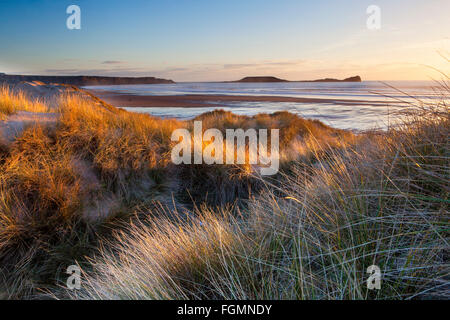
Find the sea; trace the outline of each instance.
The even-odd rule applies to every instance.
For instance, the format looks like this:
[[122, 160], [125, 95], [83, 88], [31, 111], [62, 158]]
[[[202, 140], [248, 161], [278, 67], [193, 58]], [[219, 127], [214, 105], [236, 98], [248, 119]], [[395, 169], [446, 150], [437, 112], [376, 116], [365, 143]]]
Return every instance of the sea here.
[[[332, 100], [326, 103], [268, 102], [228, 101], [220, 103], [220, 107], [200, 107], [196, 108], [164, 107], [133, 107], [119, 106], [129, 111], [146, 113], [163, 118], [191, 119], [205, 112], [217, 109], [223, 109], [241, 115], [254, 115], [260, 113], [273, 113], [279, 111], [288, 111], [308, 119], [317, 119], [332, 127], [357, 131], [368, 130], [385, 130], [405, 120], [403, 110], [422, 104], [439, 102], [445, 99], [440, 84], [435, 81], [364, 81], [359, 83], [353, 82], [296, 82], [274, 83], [247, 83], [183, 82], [172, 84], [96, 86], [90, 86], [85, 88], [97, 90], [102, 90], [124, 94], [159, 96], [170, 95], [186, 95], [190, 94], [213, 95], [276, 96], [323, 99]], [[350, 104], [342, 104], [337, 100], [351, 100]]]

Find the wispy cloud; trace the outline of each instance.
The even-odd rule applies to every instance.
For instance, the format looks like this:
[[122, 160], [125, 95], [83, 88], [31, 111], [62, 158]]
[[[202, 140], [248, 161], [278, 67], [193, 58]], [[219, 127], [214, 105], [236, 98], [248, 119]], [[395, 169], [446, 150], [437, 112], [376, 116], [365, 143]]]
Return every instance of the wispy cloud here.
[[42, 70], [43, 74], [58, 75], [88, 75], [111, 76], [124, 76], [144, 74], [147, 75], [149, 73], [139, 68], [127, 68], [122, 67], [118, 68], [111, 68], [107, 69], [95, 68], [90, 68], [68, 69], [48, 69]]
[[224, 64], [223, 67], [225, 69], [233, 69], [252, 68], [261, 68], [275, 66], [292, 66], [301, 64], [305, 61], [301, 60], [296, 60], [294, 61], [265, 61], [256, 63], [236, 64]]
[[124, 61], [110, 60], [106, 60], [101, 63], [103, 64], [110, 64], [108, 65], [115, 64], [122, 64], [126, 63]]
[[47, 74], [53, 74], [60, 75], [71, 74], [69, 75], [77, 74], [83, 70], [79, 69], [46, 69], [42, 71], [44, 72], [42, 73]]
[[253, 67], [257, 64], [224, 64], [223, 67], [225, 69], [237, 69], [244, 68]]

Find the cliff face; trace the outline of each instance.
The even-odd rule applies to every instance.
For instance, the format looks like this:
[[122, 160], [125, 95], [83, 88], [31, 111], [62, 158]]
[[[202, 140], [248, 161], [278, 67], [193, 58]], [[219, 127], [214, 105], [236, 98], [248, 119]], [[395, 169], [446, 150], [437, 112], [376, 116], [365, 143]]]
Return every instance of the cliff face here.
[[343, 80], [343, 81], [350, 82], [361, 82], [362, 80], [360, 76], [353, 76], [355, 77], [350, 77]]
[[113, 85], [136, 84], [170, 84], [175, 82], [171, 80], [161, 79], [153, 77], [114, 77], [92, 76], [50, 76], [28, 75], [10, 75], [0, 74], [0, 82], [4, 81], [12, 83], [24, 81], [29, 82], [36, 81], [40, 81], [44, 83], [54, 83], [67, 84], [79, 86], [100, 85]]

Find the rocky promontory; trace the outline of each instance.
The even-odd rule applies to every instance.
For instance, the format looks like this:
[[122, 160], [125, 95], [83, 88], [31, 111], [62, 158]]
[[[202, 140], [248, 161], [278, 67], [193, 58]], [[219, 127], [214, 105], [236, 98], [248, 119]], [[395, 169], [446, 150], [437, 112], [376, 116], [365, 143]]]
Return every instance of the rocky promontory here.
[[342, 80], [331, 78], [320, 79], [312, 81], [313, 82], [360, 82], [362, 81], [360, 76], [355, 76], [347, 78], [346, 78]]

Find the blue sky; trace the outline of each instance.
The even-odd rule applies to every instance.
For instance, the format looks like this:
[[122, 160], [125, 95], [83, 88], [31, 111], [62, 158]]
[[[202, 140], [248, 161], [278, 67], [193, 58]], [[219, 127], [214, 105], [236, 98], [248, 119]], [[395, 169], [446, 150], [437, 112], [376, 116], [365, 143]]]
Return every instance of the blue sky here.
[[[447, 71], [450, 65], [439, 54], [450, 56], [450, 18], [450, 0], [406, 0], [388, 1], [342, 0], [338, 1], [266, 0], [158, 0], [103, 1], [99, 0], [70, 1], [60, 0], [0, 0], [0, 72], [36, 74], [93, 74], [100, 75], [155, 76], [173, 79], [177, 81], [232, 80], [248, 75], [273, 75], [292, 80], [301, 80], [328, 77], [345, 77], [357, 74], [368, 80], [419, 80], [439, 76], [428, 65]], [[66, 26], [66, 7], [76, 3], [81, 9], [81, 30], [69, 30]], [[381, 30], [370, 30], [366, 27], [367, 7], [374, 4], [381, 8]]]

